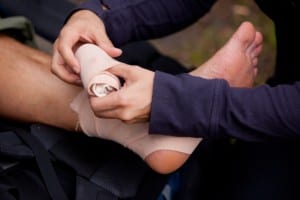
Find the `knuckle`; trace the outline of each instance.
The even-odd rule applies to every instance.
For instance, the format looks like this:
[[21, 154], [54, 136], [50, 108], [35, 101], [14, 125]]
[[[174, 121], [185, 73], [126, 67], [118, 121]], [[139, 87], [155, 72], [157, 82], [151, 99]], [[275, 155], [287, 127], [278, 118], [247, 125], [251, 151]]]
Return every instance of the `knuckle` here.
[[68, 36], [68, 32], [69, 32], [67, 28], [63, 28], [60, 32], [59, 34], [59, 38], [62, 38], [66, 36], [67, 34]]
[[133, 119], [133, 117], [131, 113], [126, 111], [124, 111], [120, 113], [120, 119], [125, 122], [128, 123], [130, 123]]
[[128, 73], [135, 73], [133, 72], [139, 71], [140, 67], [138, 65], [134, 65], [128, 69]]
[[113, 97], [115, 97], [114, 101], [119, 103], [117, 103], [120, 107], [124, 107], [128, 106], [129, 102], [128, 97], [121, 92], [114, 93], [117, 94]]
[[55, 45], [55, 47], [58, 51], [58, 52], [62, 51], [60, 50], [64, 48], [64, 45], [63, 40], [58, 41]]

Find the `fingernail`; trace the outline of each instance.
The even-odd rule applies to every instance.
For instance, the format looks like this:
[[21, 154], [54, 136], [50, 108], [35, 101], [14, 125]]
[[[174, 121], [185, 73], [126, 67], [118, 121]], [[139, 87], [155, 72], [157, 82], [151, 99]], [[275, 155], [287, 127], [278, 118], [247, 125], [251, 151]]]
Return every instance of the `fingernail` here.
[[120, 48], [112, 47], [116, 50], [122, 52], [122, 50]]
[[110, 48], [111, 50], [118, 51], [121, 53], [122, 53], [122, 50], [119, 48], [112, 46], [111, 46], [104, 44], [103, 47]]

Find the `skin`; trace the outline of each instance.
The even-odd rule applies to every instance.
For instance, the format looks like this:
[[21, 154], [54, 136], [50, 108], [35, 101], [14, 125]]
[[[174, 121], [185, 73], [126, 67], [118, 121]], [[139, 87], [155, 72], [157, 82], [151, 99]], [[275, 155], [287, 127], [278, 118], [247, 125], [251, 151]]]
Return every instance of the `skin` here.
[[[248, 22], [244, 22], [225, 45], [210, 59], [189, 74], [193, 76], [200, 76], [207, 79], [218, 78], [227, 80], [230, 85], [234, 87], [252, 87], [255, 78], [257, 74], [258, 55], [262, 52], [262, 43], [263, 39], [261, 33], [256, 31], [252, 24]], [[110, 68], [109, 71], [125, 80], [125, 85], [118, 91], [100, 99], [95, 98], [91, 98], [91, 104], [94, 111], [98, 117], [111, 118], [118, 118], [127, 123], [132, 123], [148, 121], [150, 116], [153, 85], [154, 73], [139, 67], [134, 68], [123, 65]]]
[[[73, 84], [66, 83], [51, 73], [50, 69], [51, 61], [51, 57], [44, 53], [24, 45], [4, 35], [0, 35], [0, 44], [3, 48], [0, 49], [0, 64], [2, 72], [0, 75], [1, 84], [0, 85], [1, 94], [0, 99], [0, 115], [3, 117], [30, 123], [42, 123], [65, 129], [74, 131], [77, 121], [77, 114], [71, 110], [69, 105], [82, 89], [82, 88]], [[262, 37], [250, 23], [244, 23], [232, 37], [227, 44], [202, 66], [191, 73], [194, 76], [202, 76], [208, 78], [222, 78], [223, 75], [231, 81], [234, 86], [251, 87], [257, 72], [257, 57], [261, 51]], [[114, 67], [109, 70], [125, 79], [125, 85], [121, 90], [101, 99], [92, 98], [91, 101], [93, 107], [102, 106], [101, 102], [107, 103], [111, 101], [112, 109], [115, 105], [120, 106], [121, 111], [130, 109], [129, 115], [119, 115], [130, 122], [137, 116], [139, 116], [138, 121], [144, 121], [148, 119], [150, 110], [154, 73], [137, 66], [133, 67], [125, 64], [121, 64]], [[154, 170], [160, 173], [169, 173], [179, 168], [188, 159], [189, 155], [180, 152], [168, 150], [160, 150], [152, 153], [146, 157], [145, 162]], [[113, 112], [105, 110], [103, 113], [114, 114], [122, 114], [122, 112]], [[241, 54], [230, 54], [233, 49]], [[236, 74], [244, 77], [236, 80]], [[233, 55], [230, 59], [227, 56]], [[222, 73], [226, 71], [226, 76]], [[131, 114], [134, 109], [134, 115]], [[223, 60], [227, 57], [227, 61]]]
[[69, 104], [82, 88], [64, 82], [51, 73], [49, 68], [51, 61], [50, 56], [42, 52], [24, 45], [11, 38], [4, 35], [0, 35], [0, 44], [2, 48], [0, 50], [0, 63], [1, 69], [0, 78], [1, 82], [0, 87], [0, 116], [24, 122], [38, 122], [58, 127], [62, 127], [67, 130], [73, 130], [77, 120], [76, 114], [69, 108]]
[[[61, 79], [66, 82], [76, 84], [81, 84], [78, 74], [80, 71], [80, 67], [78, 62], [75, 57], [74, 53], [74, 49], [79, 45], [83, 43], [93, 43], [101, 47], [106, 53], [112, 57], [116, 57], [121, 55], [122, 51], [114, 46], [107, 35], [104, 25], [102, 21], [97, 15], [90, 11], [86, 10], [76, 11], [69, 19], [61, 31], [53, 46], [53, 54], [51, 66], [51, 71], [55, 74]], [[89, 26], [86, 25], [88, 21]]]

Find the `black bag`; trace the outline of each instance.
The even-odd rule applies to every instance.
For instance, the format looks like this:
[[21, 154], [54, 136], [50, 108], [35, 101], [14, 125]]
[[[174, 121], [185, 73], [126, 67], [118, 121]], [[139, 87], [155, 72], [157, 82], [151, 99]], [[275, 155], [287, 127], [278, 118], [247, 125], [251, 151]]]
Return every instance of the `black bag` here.
[[129, 150], [124, 148], [116, 143], [100, 139], [90, 138], [82, 134], [73, 133], [41, 124], [33, 124], [28, 127], [17, 126], [16, 124], [1, 120], [0, 131], [0, 199], [55, 199], [62, 200], [73, 199], [80, 200], [93, 199], [97, 200], [132, 199], [154, 199], [157, 197], [165, 183], [167, 176], [157, 174], [150, 169], [139, 157]]

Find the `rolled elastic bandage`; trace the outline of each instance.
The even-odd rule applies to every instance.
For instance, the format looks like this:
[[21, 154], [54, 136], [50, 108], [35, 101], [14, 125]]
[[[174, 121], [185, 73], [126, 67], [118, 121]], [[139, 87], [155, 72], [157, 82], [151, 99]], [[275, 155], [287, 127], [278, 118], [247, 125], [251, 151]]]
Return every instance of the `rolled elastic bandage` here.
[[171, 150], [191, 154], [201, 140], [200, 138], [178, 137], [159, 135], [152, 135], [148, 134], [148, 123], [130, 124], [126, 124], [119, 120], [115, 119], [105, 119], [96, 117], [92, 111], [88, 99], [88, 95], [94, 95], [100, 97], [106, 95], [112, 90], [116, 90], [120, 88], [120, 84], [118, 78], [111, 74], [103, 71], [110, 67], [121, 63], [108, 56], [105, 52], [95, 45], [91, 44], [85, 44], [78, 48], [75, 55], [79, 61], [81, 68], [81, 78], [85, 89], [72, 101], [71, 108], [78, 114], [79, 124], [84, 133], [92, 137], [97, 137], [114, 141], [130, 149], [144, 159], [150, 154], [159, 150]]
[[80, 74], [84, 88], [88, 91], [89, 95], [101, 97], [106, 95], [113, 91], [117, 91], [120, 87], [120, 82], [118, 78], [114, 75], [106, 71], [107, 69], [120, 63], [109, 56], [100, 48], [93, 44], [85, 44], [76, 49], [75, 55], [79, 62], [80, 66]]

